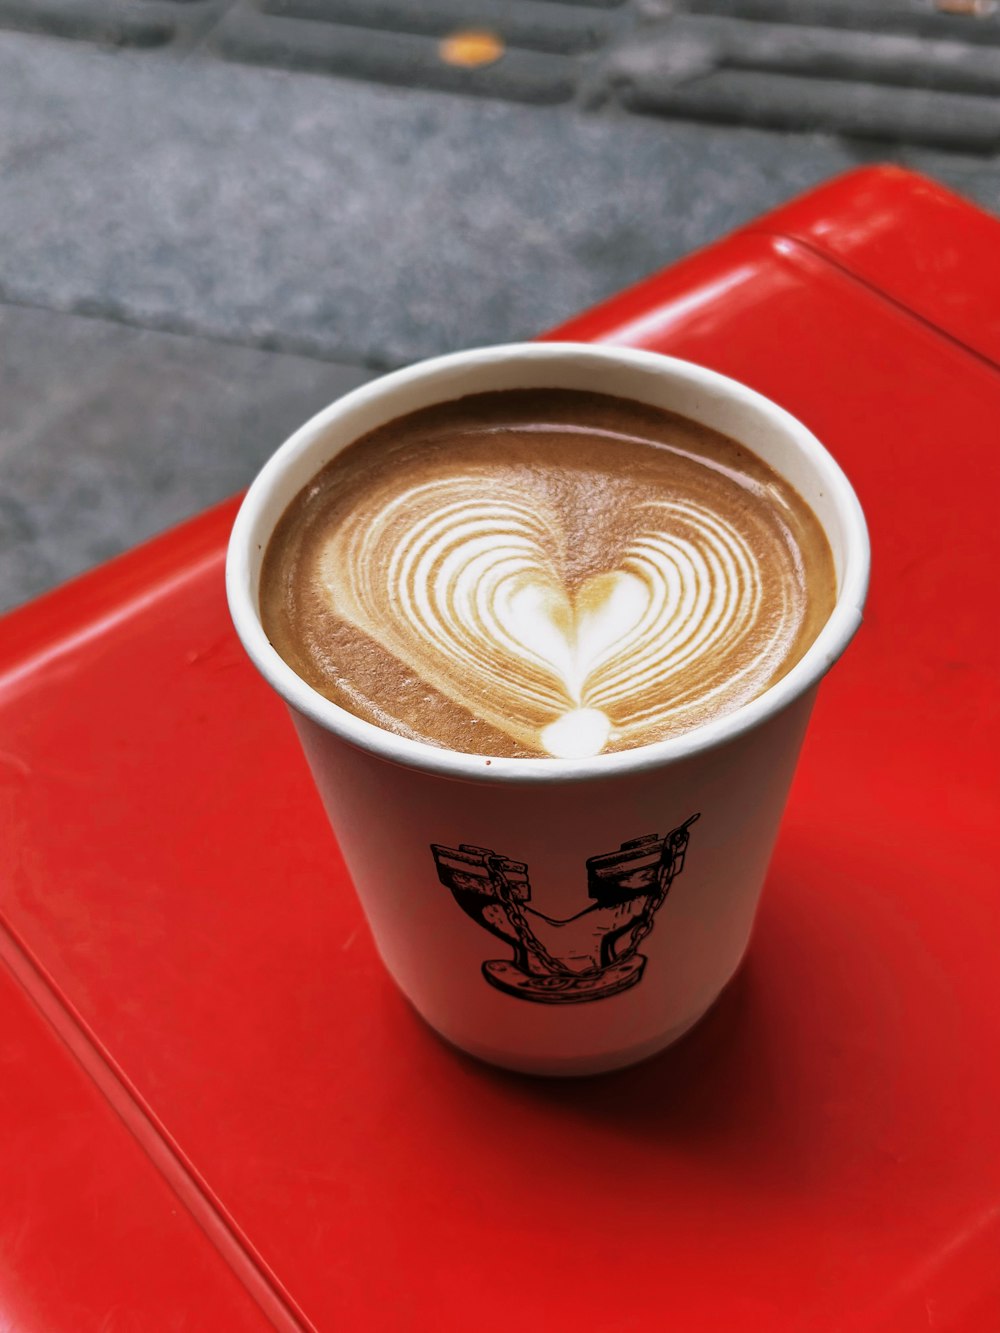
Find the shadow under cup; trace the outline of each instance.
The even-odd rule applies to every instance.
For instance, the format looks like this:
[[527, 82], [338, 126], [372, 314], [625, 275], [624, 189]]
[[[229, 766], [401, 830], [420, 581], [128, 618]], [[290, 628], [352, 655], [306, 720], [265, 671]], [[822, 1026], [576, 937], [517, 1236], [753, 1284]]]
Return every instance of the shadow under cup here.
[[[839, 466], [806, 428], [782, 409], [739, 383], [687, 362], [644, 351], [562, 343], [528, 343], [474, 350], [424, 362], [372, 382], [330, 405], [284, 443], [253, 482], [235, 521], [227, 559], [227, 592], [235, 627], [254, 665], [286, 702], [389, 974], [422, 1015], [445, 1038], [473, 1055], [519, 1071], [583, 1075], [621, 1067], [660, 1051], [700, 1019], [736, 970], [748, 943], [756, 906], [819, 681], [845, 648], [860, 623], [869, 571], [869, 544], [860, 504]], [[307, 686], [271, 647], [259, 621], [258, 588], [263, 553], [280, 516], [305, 484], [344, 447], [396, 417], [468, 394], [516, 388], [560, 388], [604, 392], [677, 412], [743, 443], [791, 483], [812, 508], [830, 540], [838, 583], [834, 610], [815, 641], [789, 672], [754, 701], [674, 739], [581, 760], [491, 758], [450, 751], [395, 735], [353, 716]]]

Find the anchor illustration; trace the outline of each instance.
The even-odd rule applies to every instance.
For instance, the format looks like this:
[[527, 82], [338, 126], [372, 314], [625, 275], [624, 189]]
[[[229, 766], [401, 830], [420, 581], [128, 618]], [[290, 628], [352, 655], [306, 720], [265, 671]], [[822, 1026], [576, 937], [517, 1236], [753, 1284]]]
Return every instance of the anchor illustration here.
[[607, 998], [639, 983], [648, 960], [637, 949], [653, 928], [654, 918], [684, 864], [691, 826], [700, 816], [696, 813], [662, 837], [652, 834], [622, 843], [618, 850], [590, 857], [586, 862], [588, 893], [592, 904], [565, 920], [556, 920], [530, 907], [531, 891], [527, 864], [486, 848], [461, 843], [457, 848], [431, 844], [439, 879], [449, 889], [459, 907], [488, 932], [513, 948], [513, 958], [486, 960], [481, 969], [488, 984], [519, 999], [548, 1004], [576, 1003]]

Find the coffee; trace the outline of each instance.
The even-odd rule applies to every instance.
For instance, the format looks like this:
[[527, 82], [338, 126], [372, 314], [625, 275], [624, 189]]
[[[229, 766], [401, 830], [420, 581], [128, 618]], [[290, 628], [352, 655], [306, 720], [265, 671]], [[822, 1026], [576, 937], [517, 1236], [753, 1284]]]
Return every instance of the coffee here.
[[689, 419], [630, 400], [572, 390], [543, 389], [476, 394], [397, 418], [344, 449], [305, 486], [280, 519], [265, 553], [260, 586], [260, 616], [271, 644], [306, 683], [353, 714], [389, 731], [453, 750], [487, 756], [582, 757], [632, 748], [686, 732], [753, 699], [786, 673], [806, 652], [833, 609], [837, 590], [832, 555], [822, 527], [803, 497], [745, 446]]

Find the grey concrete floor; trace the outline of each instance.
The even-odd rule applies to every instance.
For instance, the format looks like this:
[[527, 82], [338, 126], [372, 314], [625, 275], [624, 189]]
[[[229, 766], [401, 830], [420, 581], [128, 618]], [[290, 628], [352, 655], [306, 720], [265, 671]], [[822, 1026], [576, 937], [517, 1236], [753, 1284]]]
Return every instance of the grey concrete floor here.
[[241, 489], [282, 439], [311, 414], [370, 375], [362, 368], [187, 336], [134, 328], [106, 320], [8, 306], [0, 308], [0, 377], [0, 581], [9, 603], [28, 598]]
[[530, 106], [222, 63], [203, 56], [110, 50], [7, 32], [0, 41], [0, 606], [10, 607], [242, 487], [281, 437], [325, 402], [376, 371], [448, 349], [532, 335], [807, 188], [864, 160], [893, 159], [923, 169], [989, 208], [1000, 211], [1000, 168], [996, 160], [858, 143], [829, 136], [673, 123], [607, 110]]

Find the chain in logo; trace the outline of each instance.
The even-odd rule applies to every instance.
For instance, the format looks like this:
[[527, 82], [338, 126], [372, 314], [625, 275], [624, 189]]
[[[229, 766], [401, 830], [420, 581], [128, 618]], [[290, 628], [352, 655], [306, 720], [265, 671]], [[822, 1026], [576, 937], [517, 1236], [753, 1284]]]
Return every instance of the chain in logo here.
[[700, 816], [696, 813], [662, 837], [654, 833], [622, 843], [616, 851], [590, 857], [586, 862], [589, 905], [564, 921], [551, 918], [529, 906], [531, 893], [528, 865], [487, 848], [461, 843], [457, 848], [433, 843], [431, 847], [440, 881], [450, 890], [459, 907], [489, 933], [513, 948], [513, 958], [486, 960], [481, 967], [486, 981], [500, 991], [524, 1000], [548, 1004], [578, 1003], [606, 998], [631, 988], [641, 980], [648, 959], [637, 950], [653, 929], [655, 917], [684, 866], [690, 828]]

